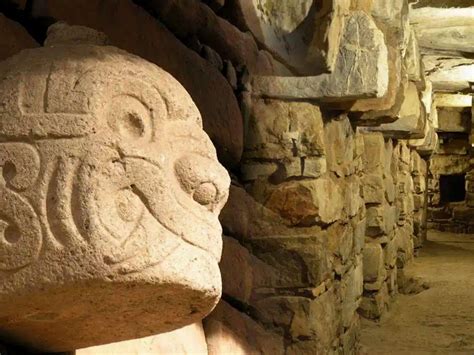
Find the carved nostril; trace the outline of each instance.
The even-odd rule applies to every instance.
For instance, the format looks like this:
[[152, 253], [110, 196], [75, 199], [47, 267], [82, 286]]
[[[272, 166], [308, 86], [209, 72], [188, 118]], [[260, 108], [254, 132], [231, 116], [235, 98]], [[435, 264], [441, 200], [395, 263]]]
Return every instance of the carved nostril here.
[[193, 196], [194, 200], [202, 205], [206, 206], [215, 203], [217, 198], [218, 192], [217, 188], [214, 183], [208, 182], [204, 182], [206, 183], [201, 183], [195, 190]]

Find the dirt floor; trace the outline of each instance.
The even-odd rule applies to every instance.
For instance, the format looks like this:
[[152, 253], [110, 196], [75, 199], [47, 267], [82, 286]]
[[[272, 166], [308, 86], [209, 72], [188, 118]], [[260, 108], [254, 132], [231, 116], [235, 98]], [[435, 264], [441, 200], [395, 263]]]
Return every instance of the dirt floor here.
[[430, 232], [426, 243], [415, 260], [408, 269], [408, 274], [416, 276], [427, 282], [430, 288], [416, 295], [398, 295], [388, 314], [378, 323], [366, 320], [362, 321], [362, 352], [368, 354], [474, 354], [474, 235], [459, 235], [448, 233]]

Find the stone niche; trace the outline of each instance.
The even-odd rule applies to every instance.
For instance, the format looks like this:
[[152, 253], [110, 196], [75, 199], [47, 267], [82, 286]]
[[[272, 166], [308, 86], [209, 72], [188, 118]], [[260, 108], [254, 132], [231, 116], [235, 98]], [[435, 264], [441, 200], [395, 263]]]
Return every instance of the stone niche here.
[[151, 335], [176, 329], [199, 321], [213, 309], [221, 296], [221, 279], [218, 264], [222, 250], [221, 227], [217, 216], [227, 199], [230, 180], [226, 170], [218, 163], [214, 147], [202, 128], [201, 115], [187, 92], [173, 77], [155, 65], [119, 49], [104, 45], [107, 40], [103, 34], [81, 27], [57, 24], [50, 27], [44, 48], [25, 50], [0, 64], [0, 205], [0, 326], [2, 339], [40, 351], [58, 352]]

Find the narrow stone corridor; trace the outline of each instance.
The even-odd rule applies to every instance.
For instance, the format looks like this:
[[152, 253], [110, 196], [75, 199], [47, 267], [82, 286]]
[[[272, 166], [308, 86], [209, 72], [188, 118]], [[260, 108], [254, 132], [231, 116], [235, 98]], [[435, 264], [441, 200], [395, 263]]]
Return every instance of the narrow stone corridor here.
[[407, 270], [407, 277], [412, 276], [429, 285], [429, 289], [413, 295], [398, 295], [390, 311], [377, 323], [367, 320], [362, 321], [362, 354], [474, 354], [474, 235], [465, 235], [430, 231], [426, 245], [421, 249], [420, 254], [414, 261]]

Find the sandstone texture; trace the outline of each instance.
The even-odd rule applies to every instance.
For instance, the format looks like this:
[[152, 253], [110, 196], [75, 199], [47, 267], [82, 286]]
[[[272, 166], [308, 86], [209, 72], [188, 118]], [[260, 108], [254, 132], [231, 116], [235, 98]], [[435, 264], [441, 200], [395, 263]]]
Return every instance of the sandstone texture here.
[[334, 69], [331, 74], [323, 74], [318, 76], [292, 77], [256, 76], [253, 80], [253, 95], [284, 99], [317, 99], [329, 101], [346, 101], [360, 98], [381, 97], [386, 94], [388, 83], [388, 56], [383, 34], [377, 27], [370, 16], [360, 11], [352, 14], [347, 20], [341, 42]]
[[[96, 29], [106, 34], [113, 45], [139, 56], [161, 67], [175, 77], [190, 94], [202, 115], [204, 128], [216, 146], [220, 161], [230, 167], [236, 166], [242, 153], [243, 137], [243, 130], [242, 119], [238, 104], [230, 86], [223, 76], [209, 63], [184, 45], [168, 30], [142, 9], [129, 0], [118, 1], [94, 0], [89, 1], [73, 0], [65, 2], [61, 0], [43, 0], [34, 2], [33, 13], [34, 17], [50, 17], [67, 22], [72, 25], [81, 25]], [[128, 30], [134, 28], [133, 32]]]
[[[220, 297], [221, 285], [218, 263], [222, 244], [218, 215], [226, 200], [230, 181], [226, 170], [218, 163], [215, 150], [202, 128], [201, 116], [188, 93], [173, 77], [157, 66], [121, 50], [91, 43], [102, 35], [90, 36], [92, 30], [73, 27], [65, 31], [73, 35], [71, 44], [56, 32], [64, 30], [63, 24], [51, 27], [47, 47], [23, 51], [0, 64], [1, 137], [0, 160], [3, 169], [1, 239], [0, 327], [3, 337], [42, 351], [62, 351], [145, 336], [168, 331], [196, 322], [210, 312]], [[78, 45], [77, 34], [82, 31], [86, 33]]]
[[0, 85], [0, 280], [0, 340], [8, 354], [20, 347], [20, 353], [54, 351], [83, 354], [134, 353], [263, 354], [363, 354], [359, 345], [361, 318], [384, 319], [398, 297], [409, 290], [408, 267], [424, 245], [428, 228], [474, 233], [474, 140], [472, 98], [471, 8], [445, 9], [438, 0], [427, 10], [427, 1], [391, 0], [280, 0], [12, 0], [0, 5], [1, 46]]

